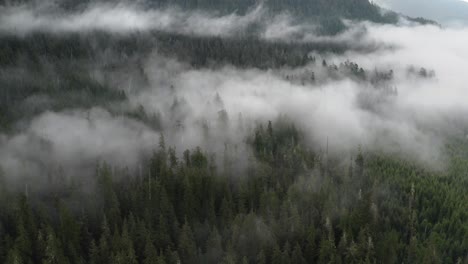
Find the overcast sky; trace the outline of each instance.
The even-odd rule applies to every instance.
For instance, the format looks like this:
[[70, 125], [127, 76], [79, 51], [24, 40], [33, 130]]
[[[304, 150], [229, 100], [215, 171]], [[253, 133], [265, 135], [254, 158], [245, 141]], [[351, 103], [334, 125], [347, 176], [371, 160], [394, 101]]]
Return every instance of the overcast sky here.
[[451, 26], [468, 25], [468, 0], [375, 0], [375, 2], [382, 6], [407, 15], [415, 17], [423, 17], [435, 20], [445, 26]]

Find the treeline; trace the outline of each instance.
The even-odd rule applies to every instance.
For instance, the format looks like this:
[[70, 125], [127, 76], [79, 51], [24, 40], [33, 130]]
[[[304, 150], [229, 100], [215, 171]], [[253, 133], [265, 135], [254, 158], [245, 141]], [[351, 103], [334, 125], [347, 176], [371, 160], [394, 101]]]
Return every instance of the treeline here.
[[[242, 15], [255, 8], [261, 4], [273, 13], [284, 12], [288, 12], [299, 18], [318, 21], [322, 18], [343, 18], [357, 20], [368, 20], [381, 23], [393, 23], [397, 22], [397, 18], [396, 14], [390, 12], [382, 13], [380, 8], [367, 0], [290, 0], [286, 1], [276, 0], [268, 0], [264, 1], [252, 0], [147, 0], [142, 3], [149, 8], [157, 8], [178, 7], [187, 10], [202, 10], [224, 14], [227, 14], [235, 12]], [[65, 10], [80, 10], [90, 4], [97, 3], [116, 3], [112, 0], [60, 0], [55, 3]], [[27, 0], [0, 0], [0, 4], [19, 4], [32, 3], [35, 1]]]
[[0, 263], [246, 263], [468, 263], [467, 193], [468, 181], [465, 173], [468, 168], [468, 157], [458, 147], [451, 150], [452, 160], [448, 173], [431, 172], [390, 157], [374, 155], [358, 150], [353, 158], [345, 163], [330, 156], [327, 152], [306, 148], [299, 130], [286, 122], [259, 126], [248, 141], [254, 156], [246, 171], [240, 174], [233, 167], [228, 148], [220, 164], [213, 162], [216, 158], [199, 148], [185, 151], [181, 157], [176, 156], [174, 149], [166, 146], [163, 137], [150, 160], [135, 173], [101, 164], [96, 171], [96, 182], [94, 187], [77, 179], [67, 181], [62, 179], [60, 189], [50, 189], [46, 195], [31, 191], [13, 192], [1, 185], [0, 202]]
[[[396, 94], [396, 88], [391, 85], [393, 78], [393, 70], [374, 70], [364, 69], [354, 62], [346, 61], [339, 64], [333, 64], [309, 54], [341, 53], [352, 48], [345, 43], [317, 43], [271, 42], [252, 37], [230, 38], [190, 36], [159, 32], [131, 34], [127, 36], [109, 34], [104, 32], [91, 32], [84, 34], [68, 34], [58, 35], [43, 33], [36, 33], [21, 37], [9, 35], [0, 36], [0, 118], [0, 130], [11, 130], [15, 122], [21, 119], [28, 119], [47, 110], [60, 111], [67, 108], [87, 108], [95, 106], [106, 108], [113, 113], [117, 109], [111, 109], [112, 103], [126, 100], [127, 96], [123, 89], [116, 88], [126, 81], [124, 75], [132, 79], [132, 85], [136, 87], [145, 87], [149, 85], [149, 77], [145, 70], [148, 59], [156, 52], [162, 56], [154, 60], [174, 58], [194, 68], [205, 68], [216, 69], [229, 65], [244, 69], [254, 68], [279, 70], [281, 76], [294, 83], [312, 85], [345, 78], [350, 78], [358, 82], [370, 82], [372, 86]], [[409, 77], [431, 78], [435, 76], [433, 70], [411, 66], [407, 72]], [[292, 69], [306, 66], [305, 72], [281, 72], [284, 69]], [[133, 117], [144, 117], [140, 110], [128, 114]], [[376, 47], [367, 47], [368, 51], [380, 48]]]
[[295, 67], [304, 65], [308, 62], [306, 57], [310, 53], [333, 53], [340, 54], [350, 50], [361, 52], [372, 52], [382, 47], [376, 45], [356, 47], [349, 43], [343, 42], [299, 42], [269, 41], [260, 39], [254, 36], [242, 36], [226, 38], [218, 37], [202, 37], [160, 32], [142, 33], [135, 33], [124, 36], [104, 32], [70, 33], [59, 35], [37, 32], [26, 36], [0, 35], [0, 65], [5, 66], [13, 65], [25, 59], [37, 62], [42, 59], [55, 60], [94, 60], [98, 61], [107, 53], [113, 55], [106, 58], [109, 64], [134, 56], [146, 57], [150, 53], [156, 49], [166, 56], [174, 56], [183, 61], [187, 61], [194, 66], [206, 66], [212, 64], [230, 64], [241, 67], [255, 67], [263, 69], [287, 66]]
[[[242, 68], [278, 69], [284, 67], [299, 67], [315, 63], [315, 58], [308, 55], [312, 52], [321, 53], [325, 52], [341, 53], [351, 48], [345, 43], [294, 43], [265, 41], [254, 37], [225, 38], [215, 37], [200, 37], [158, 32], [144, 33], [136, 33], [125, 36], [102, 32], [74, 33], [58, 35], [38, 32], [24, 36], [0, 35], [0, 120], [0, 130], [10, 130], [16, 121], [29, 118], [46, 110], [60, 111], [66, 108], [88, 108], [94, 106], [106, 107], [113, 102], [125, 100], [126, 96], [123, 91], [115, 88], [115, 78], [119, 72], [131, 76], [135, 86], [145, 87], [148, 83], [148, 77], [145, 72], [145, 64], [155, 51], [165, 57], [177, 59], [195, 68], [217, 68], [230, 65]], [[345, 64], [351, 70], [342, 72], [355, 74], [354, 65]], [[330, 64], [330, 73], [335, 73]], [[378, 47], [369, 47], [370, 50]]]
[[[375, 21], [375, 22], [386, 21], [384, 17], [380, 13], [378, 7], [372, 4], [367, 0], [331, 0], [326, 1], [320, 0], [291, 0], [287, 1], [271, 0], [261, 2], [263, 5], [276, 12], [281, 12], [288, 11], [292, 13], [304, 17], [325, 16], [334, 16], [353, 19], [363, 19]], [[151, 0], [147, 2], [154, 6], [161, 7], [169, 6], [174, 4], [186, 9], [199, 9], [216, 10], [228, 13], [237, 11], [242, 14], [261, 3], [256, 0], [237, 0], [233, 1], [223, 0], [219, 1], [211, 0], [178, 0], [174, 1], [162, 0]]]
[[174, 1], [162, 0], [152, 0], [147, 2], [154, 7], [166, 7], [175, 5], [190, 10], [199, 9], [224, 13], [230, 13], [235, 12], [240, 14], [244, 14], [258, 6], [260, 3], [272, 13], [282, 13], [286, 12], [303, 21], [314, 22], [321, 27], [319, 32], [325, 35], [332, 35], [343, 31], [346, 27], [341, 19], [362, 20], [366, 20], [381, 23], [397, 23], [398, 17], [394, 12], [381, 12], [380, 8], [366, 0], [290, 0], [286, 1], [278, 0], [269, 0], [265, 1], [251, 0], [237, 0], [233, 1], [227, 0], [178, 0]]
[[[112, 112], [117, 111], [109, 106], [127, 99], [126, 93], [117, 87], [126, 81], [126, 77], [131, 78], [133, 87], [147, 87], [150, 81], [145, 69], [151, 55], [158, 54], [155, 61], [173, 58], [194, 68], [204, 68], [217, 69], [229, 65], [244, 69], [254, 68], [278, 70], [284, 78], [294, 83], [312, 85], [345, 78], [350, 78], [358, 82], [369, 82], [372, 86], [386, 91], [391, 94], [396, 94], [396, 88], [391, 85], [393, 78], [393, 70], [374, 70], [364, 69], [356, 63], [349, 61], [333, 64], [310, 54], [334, 53], [339, 54], [351, 49], [361, 52], [374, 51], [380, 46], [373, 46], [356, 48], [345, 43], [327, 42], [297, 42], [267, 41], [248, 36], [228, 38], [214, 37], [200, 37], [158, 32], [136, 33], [124, 36], [102, 32], [74, 33], [60, 35], [37, 32], [26, 36], [0, 35], [0, 126], [1, 130], [11, 130], [16, 121], [30, 118], [47, 110], [60, 111], [66, 108], [87, 108], [95, 106], [106, 108]], [[431, 78], [435, 76], [435, 72], [429, 69], [410, 66], [407, 72], [409, 78]], [[306, 71], [289, 73], [286, 69], [293, 69], [304, 66]], [[142, 117], [142, 111], [127, 113], [133, 117]]]

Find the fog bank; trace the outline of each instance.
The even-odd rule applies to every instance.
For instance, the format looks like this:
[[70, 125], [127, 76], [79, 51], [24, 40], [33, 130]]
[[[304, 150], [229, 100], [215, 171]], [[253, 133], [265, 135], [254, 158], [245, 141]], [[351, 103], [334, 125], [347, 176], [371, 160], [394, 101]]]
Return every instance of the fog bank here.
[[[45, 112], [35, 117], [20, 133], [0, 136], [0, 165], [7, 174], [17, 176], [46, 174], [50, 168], [62, 166], [73, 175], [93, 167], [100, 160], [116, 166], [135, 168], [156, 146], [161, 132], [166, 136], [167, 144], [176, 147], [178, 153], [199, 146], [221, 158], [226, 152], [238, 157], [239, 162], [246, 163], [252, 156], [245, 142], [258, 124], [285, 116], [303, 131], [307, 144], [319, 151], [329, 143], [330, 152], [350, 158], [360, 146], [367, 151], [375, 151], [398, 155], [434, 168], [444, 168], [444, 146], [454, 137], [466, 137], [468, 120], [468, 76], [464, 73], [468, 66], [468, 28], [441, 29], [435, 26], [402, 26], [359, 23], [337, 37], [326, 37], [331, 41], [345, 41], [352, 45], [369, 45], [381, 42], [390, 47], [365, 54], [350, 51], [342, 55], [309, 53], [318, 60], [304, 67], [263, 70], [251, 68], [237, 68], [231, 65], [214, 68], [195, 68], [165, 54], [160, 54], [156, 46], [152, 56], [141, 58], [146, 84], [132, 83], [135, 72], [119, 73], [120, 82], [113, 88], [127, 91], [128, 101], [112, 106], [125, 110], [143, 109], [145, 113], [160, 118], [161, 130], [157, 130], [134, 118], [117, 116], [99, 108], [83, 109], [71, 109], [61, 112]], [[0, 30], [25, 34], [35, 30], [45, 30], [58, 34], [67, 31], [101, 30], [126, 34], [130, 31], [152, 29], [188, 34], [230, 36], [239, 29], [245, 29], [262, 14], [261, 8], [254, 10], [245, 16], [232, 15], [219, 17], [169, 10], [136, 11], [128, 6], [116, 5], [111, 7], [97, 6], [78, 15], [69, 17], [37, 16], [25, 7], [20, 7], [12, 13], [1, 18]], [[279, 31], [266, 29], [260, 36], [272, 40], [286, 40], [299, 34], [301, 41], [315, 41], [312, 26], [305, 24], [294, 24], [293, 19], [283, 13], [272, 26], [276, 26]], [[340, 64], [349, 60], [358, 63], [366, 72], [365, 78], [359, 78], [341, 68]], [[376, 83], [371, 80], [377, 73], [391, 71], [391, 78]], [[327, 65], [322, 65], [322, 59], [327, 60]], [[2, 10], [4, 15], [12, 10]]]

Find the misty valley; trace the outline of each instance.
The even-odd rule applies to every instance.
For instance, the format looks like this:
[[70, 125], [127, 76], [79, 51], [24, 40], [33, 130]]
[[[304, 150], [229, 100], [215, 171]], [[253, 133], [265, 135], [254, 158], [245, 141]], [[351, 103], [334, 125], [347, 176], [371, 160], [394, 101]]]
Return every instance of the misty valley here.
[[85, 0], [0, 0], [0, 263], [21, 264], [142, 263], [146, 264], [209, 263], [270, 263], [274, 264], [329, 263], [468, 263], [468, 48], [468, 28], [441, 25], [436, 21], [396, 13], [367, 0], [235, 0], [147, 0], [135, 1]]

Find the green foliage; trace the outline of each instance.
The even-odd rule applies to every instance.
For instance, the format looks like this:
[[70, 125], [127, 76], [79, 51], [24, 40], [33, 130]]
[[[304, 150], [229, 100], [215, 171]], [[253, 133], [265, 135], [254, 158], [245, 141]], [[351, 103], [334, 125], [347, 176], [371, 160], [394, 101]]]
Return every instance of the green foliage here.
[[[113, 177], [106, 165], [98, 167], [95, 191], [99, 199], [93, 201], [94, 206], [77, 210], [70, 205], [65, 196], [53, 205], [39, 199], [31, 204], [33, 198], [14, 193], [2, 192], [3, 200], [16, 201], [14, 206], [1, 202], [0, 224], [2, 233], [0, 263], [179, 263], [325, 263], [458, 263], [466, 257], [468, 231], [467, 220], [468, 157], [465, 144], [460, 143], [448, 148], [451, 164], [445, 172], [429, 171], [391, 157], [367, 153], [359, 149], [351, 164], [333, 165], [332, 158], [306, 148], [299, 131], [283, 119], [257, 128], [249, 142], [258, 161], [250, 165], [249, 174], [233, 179], [210, 169], [210, 161], [201, 148], [186, 152], [186, 162], [171, 165], [163, 137], [148, 166], [151, 179]], [[46, 218], [40, 207], [49, 207]], [[326, 164], [335, 168], [322, 171]], [[355, 171], [350, 176], [349, 166]], [[95, 214], [100, 219], [90, 220]]]

